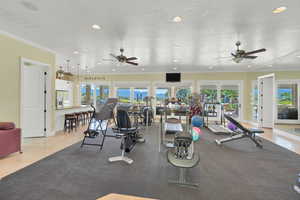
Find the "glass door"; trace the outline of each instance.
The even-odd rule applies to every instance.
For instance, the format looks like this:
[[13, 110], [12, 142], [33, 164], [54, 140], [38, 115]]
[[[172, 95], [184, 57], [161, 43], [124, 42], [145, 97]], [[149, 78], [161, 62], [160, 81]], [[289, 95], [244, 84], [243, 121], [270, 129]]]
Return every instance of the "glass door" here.
[[171, 94], [171, 89], [169, 88], [156, 88], [156, 105], [158, 106], [162, 106], [160, 107], [164, 106], [165, 102], [165, 100], [169, 98]]
[[235, 118], [240, 118], [240, 98], [239, 85], [221, 85], [221, 100], [220, 102], [223, 106], [224, 110], [224, 114], [230, 115], [231, 116]]
[[189, 98], [191, 95], [191, 88], [189, 87], [176, 87], [175, 90], [175, 95], [178, 100], [186, 104], [190, 103], [189, 102]]
[[96, 88], [96, 103], [99, 104], [104, 103], [104, 102], [109, 96], [109, 86], [101, 85], [97, 85]]
[[145, 98], [146, 97], [148, 97], [148, 89], [146, 88], [134, 88], [134, 104], [142, 105], [146, 105]]
[[218, 99], [218, 94], [217, 85], [213, 85], [214, 84], [210, 85], [200, 85], [200, 93], [203, 98], [203, 102], [208, 103], [215, 103], [219, 102]]
[[130, 103], [131, 101], [131, 94], [130, 90], [131, 92], [130, 88], [117, 88], [117, 95], [116, 95], [119, 100], [119, 102], [124, 103]]
[[298, 123], [300, 122], [299, 117], [299, 82], [295, 81], [278, 81], [277, 84], [276, 98], [277, 116], [277, 122], [282, 123]]
[[253, 81], [252, 84], [251, 99], [252, 115], [252, 121], [257, 122], [258, 122], [258, 88], [257, 81]]

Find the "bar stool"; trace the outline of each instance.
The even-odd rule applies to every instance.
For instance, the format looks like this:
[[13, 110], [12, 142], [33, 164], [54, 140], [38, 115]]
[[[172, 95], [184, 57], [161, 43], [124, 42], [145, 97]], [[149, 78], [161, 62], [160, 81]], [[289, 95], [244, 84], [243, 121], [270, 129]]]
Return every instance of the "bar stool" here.
[[91, 119], [93, 115], [93, 111], [88, 111], [89, 117], [89, 119]]
[[64, 130], [66, 133], [67, 129], [69, 133], [72, 129], [73, 132], [74, 128], [76, 131], [77, 122], [77, 118], [75, 114], [65, 114]]
[[78, 128], [82, 122], [82, 117], [83, 119], [82, 114], [82, 112], [77, 112], [75, 113], [77, 124], [76, 124]]
[[83, 114], [83, 118], [84, 126], [87, 122], [88, 124], [89, 118], [89, 113], [86, 111], [81, 113]]

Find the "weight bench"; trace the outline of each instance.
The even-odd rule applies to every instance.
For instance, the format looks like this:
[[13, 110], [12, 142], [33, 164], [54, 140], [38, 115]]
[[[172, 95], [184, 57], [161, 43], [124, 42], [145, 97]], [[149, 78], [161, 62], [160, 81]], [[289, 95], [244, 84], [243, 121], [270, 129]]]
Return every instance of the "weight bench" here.
[[198, 164], [200, 160], [199, 154], [193, 152], [193, 145], [192, 136], [188, 133], [182, 132], [178, 132], [180, 133], [176, 133], [174, 142], [175, 148], [173, 149], [169, 149], [167, 153], [167, 158], [168, 162], [174, 166], [174, 167], [179, 168], [179, 173], [178, 180], [169, 180], [169, 183], [173, 184], [177, 184], [182, 186], [186, 186], [196, 188], [199, 186], [197, 183], [191, 183], [186, 181], [186, 170], [189, 168], [193, 168], [198, 165]]
[[229, 137], [218, 140], [215, 140], [215, 142], [219, 145], [223, 144], [224, 143], [232, 141], [237, 140], [244, 138], [248, 138], [255, 143], [257, 147], [262, 148], [263, 148], [262, 142], [261, 140], [256, 138], [256, 134], [260, 134], [265, 132], [264, 131], [260, 129], [252, 128], [254, 129], [248, 129], [246, 128], [234, 119], [228, 115], [224, 114], [225, 119], [226, 119], [237, 127], [237, 131], [234, 131], [235, 134]]

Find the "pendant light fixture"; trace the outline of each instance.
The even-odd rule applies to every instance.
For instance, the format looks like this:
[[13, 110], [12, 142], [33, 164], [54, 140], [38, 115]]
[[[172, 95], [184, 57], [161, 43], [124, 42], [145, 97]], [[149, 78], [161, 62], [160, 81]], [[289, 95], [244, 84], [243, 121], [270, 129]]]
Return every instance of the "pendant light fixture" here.
[[59, 70], [57, 70], [56, 74], [56, 78], [59, 79], [63, 79], [64, 75], [64, 72], [61, 65], [59, 68]]
[[64, 74], [69, 76], [73, 76], [73, 75], [70, 71], [70, 60], [66, 60], [67, 64], [66, 71]]

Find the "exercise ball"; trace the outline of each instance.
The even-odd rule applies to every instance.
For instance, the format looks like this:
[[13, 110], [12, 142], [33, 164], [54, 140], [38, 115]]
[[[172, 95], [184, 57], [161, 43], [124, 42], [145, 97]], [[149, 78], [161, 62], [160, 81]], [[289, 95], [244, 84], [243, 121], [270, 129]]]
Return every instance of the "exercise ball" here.
[[194, 115], [191, 120], [191, 122], [192, 126], [197, 127], [203, 127], [203, 119], [198, 115]]
[[227, 126], [229, 130], [230, 129], [232, 131], [236, 131], [237, 129], [237, 128], [234, 124], [230, 122]]
[[201, 133], [202, 133], [200, 128], [198, 127], [192, 127], [191, 132], [192, 137], [193, 141], [199, 141], [197, 140], [201, 139]]

